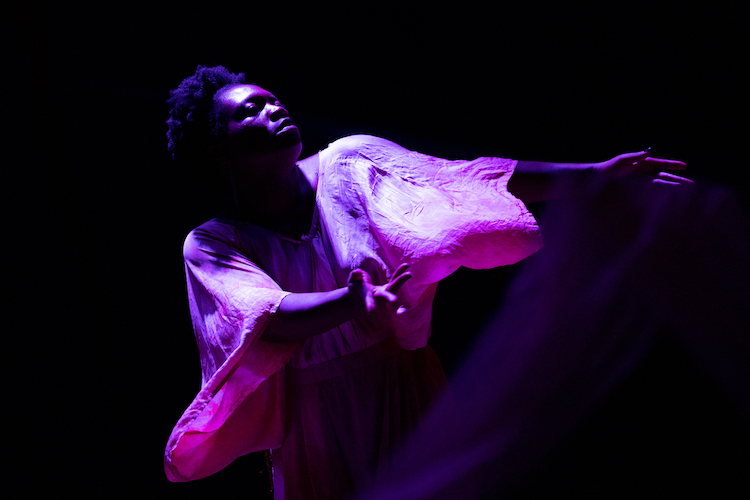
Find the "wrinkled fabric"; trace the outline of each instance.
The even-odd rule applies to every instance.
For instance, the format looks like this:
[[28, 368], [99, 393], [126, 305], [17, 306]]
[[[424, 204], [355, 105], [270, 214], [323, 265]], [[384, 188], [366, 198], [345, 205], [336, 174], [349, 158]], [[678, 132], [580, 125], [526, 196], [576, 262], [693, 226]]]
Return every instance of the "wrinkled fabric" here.
[[[314, 367], [373, 347], [392, 337], [401, 349], [413, 350], [425, 347], [429, 336], [432, 300], [437, 282], [461, 266], [487, 268], [515, 263], [536, 251], [542, 244], [537, 223], [521, 201], [509, 194], [506, 185], [517, 163], [513, 160], [483, 157], [472, 161], [444, 160], [407, 150], [391, 142], [370, 136], [353, 136], [336, 141], [319, 154], [319, 176], [314, 217], [310, 231], [300, 242], [245, 222], [220, 218], [212, 219], [191, 232], [186, 239], [184, 251], [190, 309], [202, 367], [202, 389], [174, 427], [165, 452], [165, 472], [172, 482], [202, 478], [219, 470], [242, 454], [281, 446], [284, 439], [285, 391], [285, 365], [294, 370]], [[260, 339], [268, 320], [288, 293], [326, 291], [345, 286], [351, 269], [362, 268], [370, 274], [375, 283], [384, 283], [400, 264], [409, 263], [413, 277], [399, 292], [408, 312], [398, 316], [388, 308], [379, 308], [371, 315], [354, 319], [304, 342], [270, 343]]]

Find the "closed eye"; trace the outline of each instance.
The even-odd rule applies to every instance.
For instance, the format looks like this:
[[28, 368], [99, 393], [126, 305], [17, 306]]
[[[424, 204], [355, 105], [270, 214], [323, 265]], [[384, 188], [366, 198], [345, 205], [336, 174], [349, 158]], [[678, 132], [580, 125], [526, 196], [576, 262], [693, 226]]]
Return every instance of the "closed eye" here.
[[286, 109], [284, 105], [274, 96], [253, 96], [246, 101], [235, 111], [235, 115], [234, 117], [236, 121], [240, 121], [248, 117], [257, 116], [268, 102], [277, 107]]
[[235, 110], [235, 119], [239, 121], [250, 116], [255, 116], [259, 114], [261, 107], [255, 103], [251, 102], [247, 102]]

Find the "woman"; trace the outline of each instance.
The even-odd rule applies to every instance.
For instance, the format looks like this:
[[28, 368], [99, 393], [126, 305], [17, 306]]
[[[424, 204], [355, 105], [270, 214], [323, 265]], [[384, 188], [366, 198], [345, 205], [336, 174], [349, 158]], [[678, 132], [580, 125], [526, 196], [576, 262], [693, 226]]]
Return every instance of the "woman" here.
[[460, 267], [487, 268], [515, 263], [541, 247], [539, 228], [524, 203], [558, 196], [556, 179], [655, 172], [655, 182], [678, 184], [689, 181], [656, 169], [684, 169], [684, 163], [647, 157], [648, 151], [623, 155], [598, 164], [555, 164], [482, 157], [472, 161], [448, 161], [409, 151], [389, 141], [369, 136], [344, 137], [310, 158], [300, 160], [300, 133], [283, 105], [270, 92], [221, 67], [200, 68], [172, 92], [169, 140], [173, 157], [203, 179], [213, 172], [231, 200], [229, 211], [191, 231], [184, 248], [190, 308], [203, 371], [202, 389], [173, 430], [165, 455], [165, 470], [171, 481], [186, 481], [213, 474], [244, 453], [272, 448], [275, 498], [341, 498], [369, 489], [388, 468], [388, 454], [418, 422], [446, 380], [439, 363], [429, 346], [431, 306], [438, 281]]

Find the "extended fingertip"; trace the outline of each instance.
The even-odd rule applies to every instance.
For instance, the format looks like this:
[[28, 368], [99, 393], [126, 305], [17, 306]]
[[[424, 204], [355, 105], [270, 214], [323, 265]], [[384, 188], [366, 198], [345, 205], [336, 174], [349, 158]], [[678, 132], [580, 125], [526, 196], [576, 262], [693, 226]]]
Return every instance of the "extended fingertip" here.
[[396, 270], [395, 269], [394, 275], [399, 275], [405, 273], [409, 267], [409, 265], [405, 263], [400, 264]]

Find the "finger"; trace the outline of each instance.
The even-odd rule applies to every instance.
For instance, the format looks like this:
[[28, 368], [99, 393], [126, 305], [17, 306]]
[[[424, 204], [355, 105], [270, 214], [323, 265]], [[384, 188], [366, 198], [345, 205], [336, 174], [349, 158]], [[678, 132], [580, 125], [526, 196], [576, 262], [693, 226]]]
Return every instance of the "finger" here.
[[[386, 289], [392, 289], [395, 291], [401, 287], [405, 281], [403, 276], [407, 276], [411, 277], [411, 273], [406, 272], [410, 265], [403, 263], [396, 270], [392, 275], [386, 285]], [[405, 279], [408, 280], [408, 278]]]
[[367, 313], [371, 312], [375, 309], [377, 305], [376, 300], [374, 296], [368, 293], [365, 297], [365, 305]]
[[359, 282], [363, 280], [364, 276], [364, 271], [360, 269], [355, 269], [350, 272], [350, 274], [348, 280], [349, 283]]
[[358, 268], [351, 271], [349, 276], [348, 283], [362, 283], [368, 285], [372, 283], [370, 276], [367, 272]]
[[669, 172], [658, 172], [658, 179], [660, 179], [677, 182], [687, 184], [695, 184], [695, 182], [691, 179], [673, 174]]
[[653, 169], [668, 170], [684, 170], [687, 168], [686, 163], [678, 160], [672, 160], [648, 157], [643, 160], [644, 164], [649, 166]]
[[402, 305], [403, 306], [399, 306], [396, 311], [396, 315], [400, 315], [405, 313], [407, 311], [406, 307]]
[[381, 303], [384, 298], [387, 302], [394, 303], [398, 300], [398, 297], [393, 293], [389, 291], [383, 287], [379, 288], [381, 289], [375, 291], [373, 294], [376, 300], [380, 299]]
[[406, 272], [409, 267], [409, 265], [405, 263], [402, 263], [396, 270], [393, 274], [390, 279], [390, 281], [392, 281], [399, 277], [401, 275]]
[[646, 150], [628, 153], [624, 153], [614, 158], [619, 162], [625, 162], [629, 161], [633, 164], [639, 162], [647, 157], [651, 150], [650, 146]]
[[674, 160], [668, 160], [653, 158], [644, 158], [644, 160], [635, 166], [636, 168], [633, 173], [638, 174], [643, 174], [653, 172], [657, 170], [685, 170], [687, 165], [683, 162]]
[[664, 185], [679, 186], [683, 185], [682, 183], [660, 179], [653, 179], [652, 182], [654, 184]]
[[396, 280], [390, 282], [386, 285], [386, 289], [393, 292], [397, 292], [408, 280], [412, 278], [412, 274], [409, 272], [405, 272], [396, 278]]
[[678, 186], [688, 186], [696, 184], [693, 180], [666, 172], [659, 172], [658, 174], [652, 181], [653, 184], [669, 185]]

